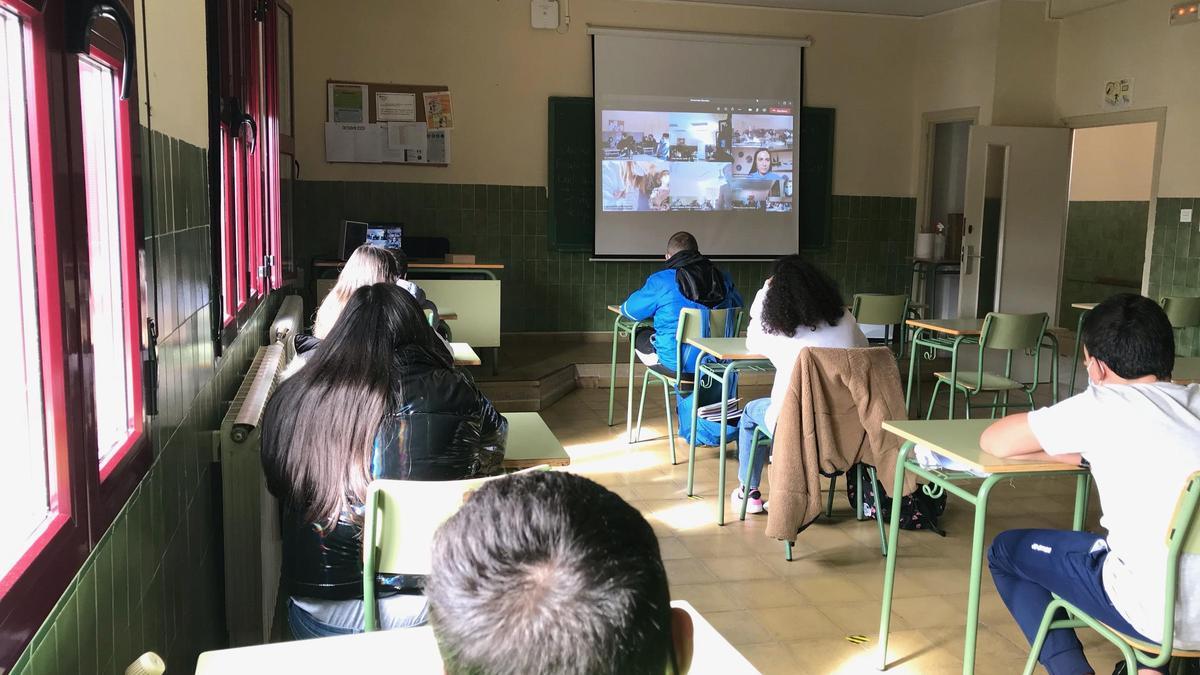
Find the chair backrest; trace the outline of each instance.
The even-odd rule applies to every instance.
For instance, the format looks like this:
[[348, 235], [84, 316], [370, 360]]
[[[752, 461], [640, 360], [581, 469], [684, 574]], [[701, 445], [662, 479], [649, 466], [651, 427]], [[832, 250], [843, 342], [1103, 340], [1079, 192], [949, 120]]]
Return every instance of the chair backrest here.
[[685, 308], [680, 311], [676, 333], [677, 379], [682, 376], [683, 363], [682, 354], [683, 347], [688, 339], [706, 337], [733, 337], [737, 335], [741, 314], [741, 308], [728, 308], [707, 310], [709, 317], [707, 332], [702, 320], [704, 310], [696, 308]]
[[[397, 574], [428, 575], [431, 571], [431, 548], [434, 534], [440, 525], [455, 514], [469, 496], [486, 482], [503, 476], [451, 481], [376, 480], [371, 482], [368, 489], [363, 538], [364, 578], [371, 578], [378, 574]], [[543, 465], [519, 472], [549, 470], [549, 466]]]
[[1011, 314], [990, 312], [985, 317], [980, 339], [981, 346], [985, 348], [1004, 350], [1033, 350], [1037, 354], [1048, 323], [1047, 313], [1021, 314]]
[[878, 325], [893, 325], [902, 324], [907, 317], [908, 295], [903, 295], [854, 294], [851, 312], [859, 324]]
[[1162, 298], [1160, 303], [1174, 329], [1200, 326], [1200, 297], [1187, 297], [1171, 296]]
[[[1170, 646], [1173, 640], [1176, 593], [1179, 581], [1180, 559], [1182, 554], [1200, 554], [1200, 470], [1191, 474], [1176, 504], [1170, 527], [1167, 534], [1168, 560], [1165, 588], [1166, 593], [1162, 644]], [[1185, 581], [1195, 584], [1195, 580], [1189, 579]]]

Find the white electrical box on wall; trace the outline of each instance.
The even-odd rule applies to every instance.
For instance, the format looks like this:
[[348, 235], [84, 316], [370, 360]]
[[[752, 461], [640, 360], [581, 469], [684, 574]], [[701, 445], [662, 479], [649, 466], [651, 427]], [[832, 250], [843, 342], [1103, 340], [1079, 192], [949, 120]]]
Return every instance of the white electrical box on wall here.
[[547, 29], [554, 30], [559, 27], [559, 4], [557, 0], [531, 0], [531, 24], [534, 29]]

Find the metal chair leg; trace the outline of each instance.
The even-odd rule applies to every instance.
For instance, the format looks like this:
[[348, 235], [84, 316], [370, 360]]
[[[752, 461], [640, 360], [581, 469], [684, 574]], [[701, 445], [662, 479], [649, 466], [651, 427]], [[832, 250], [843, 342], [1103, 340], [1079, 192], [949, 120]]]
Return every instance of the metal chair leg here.
[[[881, 555], [886, 556], [887, 547], [881, 508], [879, 489], [880, 485], [876, 477], [876, 468], [868, 466], [868, 476], [871, 482], [874, 500], [875, 514], [881, 542]], [[893, 508], [896, 508], [896, 502], [893, 498]]]
[[675, 450], [675, 440], [673, 424], [673, 418], [670, 400], [671, 387], [665, 380], [663, 383], [664, 402], [668, 431], [668, 436], [671, 454], [671, 465], [677, 465]]
[[[931, 420], [933, 411], [937, 396], [943, 383], [939, 378], [935, 383], [935, 388], [931, 397], [931, 398], [927, 413], [926, 420]], [[951, 391], [951, 396], [953, 396], [953, 391]]]
[[827, 517], [832, 517], [832, 513], [834, 502], [834, 498], [837, 479], [836, 475], [830, 477], [829, 490], [826, 512]]
[[630, 439], [634, 442], [640, 442], [640, 437], [642, 425], [644, 407], [646, 391], [648, 384], [648, 380], [650, 376], [650, 372], [648, 369], [644, 374], [639, 406], [638, 419], [634, 439]]
[[856, 519], [861, 522], [864, 519], [863, 514], [863, 502], [864, 488], [862, 464], [858, 464], [853, 467], [855, 471], [856, 477], [855, 477], [858, 490], [856, 500], [855, 498]]

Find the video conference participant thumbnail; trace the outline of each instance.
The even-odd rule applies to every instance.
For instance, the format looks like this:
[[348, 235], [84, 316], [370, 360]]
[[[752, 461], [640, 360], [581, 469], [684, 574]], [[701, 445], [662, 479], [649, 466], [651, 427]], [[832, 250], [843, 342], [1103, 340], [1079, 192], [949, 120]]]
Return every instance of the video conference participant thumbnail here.
[[606, 160], [601, 163], [601, 185], [602, 211], [661, 211], [670, 209], [670, 182], [671, 178], [670, 165], [662, 161], [653, 159], [646, 161], [618, 160]]

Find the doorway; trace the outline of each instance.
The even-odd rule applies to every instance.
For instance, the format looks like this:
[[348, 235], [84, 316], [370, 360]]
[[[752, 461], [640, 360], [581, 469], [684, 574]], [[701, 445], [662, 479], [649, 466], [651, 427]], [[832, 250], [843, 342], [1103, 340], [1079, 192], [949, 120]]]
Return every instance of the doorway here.
[[969, 140], [973, 119], [955, 119], [935, 122], [927, 117], [928, 139], [926, 185], [923, 214], [917, 233], [914, 256], [916, 263], [915, 295], [918, 302], [926, 304], [925, 315], [932, 318], [951, 318], [957, 316], [959, 288], [959, 261], [965, 210], [966, 170]]
[[1072, 304], [1099, 302], [1116, 293], [1138, 293], [1142, 290], [1151, 210], [1158, 129], [1158, 122], [1140, 122], [1074, 129], [1073, 135], [1066, 237], [1063, 258], [1059, 313], [1061, 325], [1074, 328], [1082, 311]]

